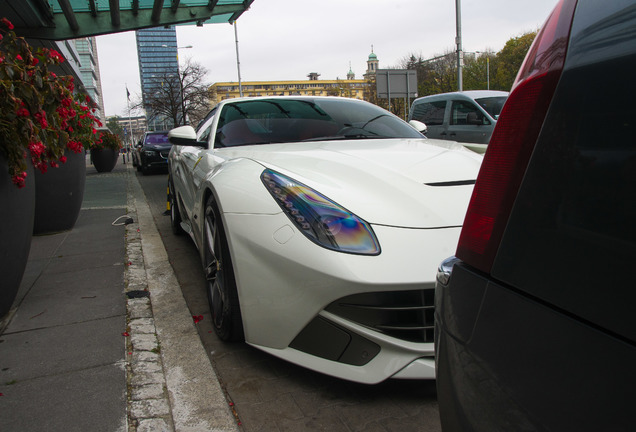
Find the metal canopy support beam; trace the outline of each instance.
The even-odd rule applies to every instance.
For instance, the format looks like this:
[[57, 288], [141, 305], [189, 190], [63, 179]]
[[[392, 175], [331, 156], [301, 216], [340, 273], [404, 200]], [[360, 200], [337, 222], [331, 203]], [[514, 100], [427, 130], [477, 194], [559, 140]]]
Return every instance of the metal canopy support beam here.
[[116, 28], [120, 27], [121, 23], [120, 17], [119, 2], [118, 0], [109, 0], [110, 17], [112, 26]]
[[238, 11], [233, 14], [232, 16], [228, 21], [231, 23], [235, 22], [245, 11], [249, 9], [254, 0], [244, 0], [243, 3], [243, 10]]
[[68, 0], [59, 0], [59, 4], [62, 10], [68, 24], [71, 30], [75, 31], [79, 30], [79, 25], [75, 16], [73, 9]]
[[53, 18], [53, 14], [52, 9], [47, 1], [48, 0], [36, 0], [32, 2], [34, 8], [41, 12], [42, 16], [46, 18], [47, 19], [52, 20]]
[[[18, 34], [40, 39], [55, 40], [71, 39], [152, 27], [193, 23], [202, 24], [206, 22], [210, 23], [233, 22], [250, 6], [253, 0], [246, 0], [242, 2], [224, 2], [220, 0], [212, 0], [204, 2], [193, 2], [189, 4], [187, 0], [173, 0], [164, 7], [164, 0], [154, 0], [152, 4], [144, 7], [139, 0], [130, 0], [129, 7], [120, 6], [120, 0], [109, 0], [107, 6], [100, 0], [85, 0], [86, 8], [73, 10], [72, 0], [56, 0], [61, 7], [53, 12], [49, 5], [47, 18], [37, 21], [32, 18], [23, 21], [14, 19], [17, 24], [15, 29]], [[31, 9], [40, 8], [46, 0], [0, 0], [30, 5]], [[20, 15], [25, 19], [27, 15]]]
[[154, 0], [154, 2], [152, 10], [151, 21], [154, 23], [158, 23], [161, 16], [161, 13], [163, 5], [163, 1], [161, 0]]
[[89, 4], [90, 12], [93, 17], [96, 16], [97, 10], [95, 0], [89, 0]]

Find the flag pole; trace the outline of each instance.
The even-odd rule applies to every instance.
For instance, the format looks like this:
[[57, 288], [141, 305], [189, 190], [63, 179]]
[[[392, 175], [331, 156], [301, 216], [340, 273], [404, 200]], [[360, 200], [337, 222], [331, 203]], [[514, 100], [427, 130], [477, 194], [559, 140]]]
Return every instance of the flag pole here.
[[129, 153], [134, 146], [134, 140], [132, 126], [131, 118], [130, 103], [130, 94], [127, 87], [126, 83], [127, 103], [129, 121], [130, 139], [130, 143], [127, 149], [126, 154], [129, 155]]

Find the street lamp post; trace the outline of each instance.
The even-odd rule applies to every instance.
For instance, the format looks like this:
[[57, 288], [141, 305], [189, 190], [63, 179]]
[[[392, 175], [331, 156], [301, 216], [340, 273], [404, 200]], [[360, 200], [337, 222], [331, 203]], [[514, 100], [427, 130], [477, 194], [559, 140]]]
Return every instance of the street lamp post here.
[[457, 68], [458, 90], [459, 92], [463, 91], [463, 76], [462, 72], [463, 62], [462, 39], [461, 32], [461, 0], [456, 0], [456, 34], [457, 56]]
[[477, 51], [474, 53], [482, 54], [486, 54], [487, 70], [487, 90], [490, 90], [489, 67], [490, 54], [492, 54], [492, 52], [487, 51], [483, 52]]
[[[179, 76], [179, 80], [181, 96], [182, 117], [182, 121], [185, 126], [186, 123], [186, 116], [185, 101], [184, 92], [183, 81], [181, 76]], [[191, 45], [181, 47], [177, 47], [177, 51], [179, 49], [186, 49], [193, 48], [193, 46]], [[177, 54], [177, 61], [178, 59], [178, 52]]]
[[239, 49], [239, 45], [237, 27], [236, 21], [233, 22], [235, 37], [236, 50], [237, 66], [238, 77], [239, 89], [239, 93], [240, 97], [243, 97], [243, 93], [241, 75], [240, 68]]

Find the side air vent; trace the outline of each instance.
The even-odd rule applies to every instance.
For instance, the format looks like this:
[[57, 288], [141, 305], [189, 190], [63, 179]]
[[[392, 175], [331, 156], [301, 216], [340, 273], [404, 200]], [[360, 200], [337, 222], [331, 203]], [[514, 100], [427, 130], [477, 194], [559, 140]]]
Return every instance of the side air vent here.
[[434, 288], [429, 289], [404, 291], [363, 293], [345, 297], [333, 302], [324, 309], [329, 312], [387, 335], [410, 342], [432, 343], [434, 338]]

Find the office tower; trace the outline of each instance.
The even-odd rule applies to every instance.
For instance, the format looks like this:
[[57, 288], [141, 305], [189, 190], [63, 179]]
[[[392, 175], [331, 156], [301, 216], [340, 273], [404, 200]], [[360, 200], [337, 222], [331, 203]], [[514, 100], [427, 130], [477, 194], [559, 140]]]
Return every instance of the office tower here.
[[[171, 26], [144, 29], [136, 31], [136, 36], [142, 96], [145, 109], [147, 98], [161, 86], [165, 77], [179, 74], [177, 52], [177, 41], [175, 28]], [[175, 126], [172, 121], [164, 116], [158, 115], [146, 109], [148, 130], [156, 130], [169, 129]]]

